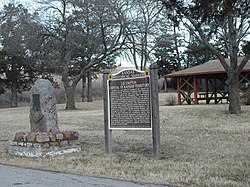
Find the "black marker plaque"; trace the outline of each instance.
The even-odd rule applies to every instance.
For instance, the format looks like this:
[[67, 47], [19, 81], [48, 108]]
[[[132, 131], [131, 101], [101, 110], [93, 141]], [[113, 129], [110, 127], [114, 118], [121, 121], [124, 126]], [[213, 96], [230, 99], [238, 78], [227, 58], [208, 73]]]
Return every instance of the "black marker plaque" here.
[[32, 95], [33, 105], [33, 110], [37, 112], [37, 111], [41, 111], [40, 104], [40, 95], [38, 94], [34, 94]]
[[125, 70], [113, 76], [108, 82], [109, 98], [109, 117], [110, 129], [130, 129], [147, 128], [151, 128], [151, 115], [150, 98], [150, 94], [149, 77], [144, 75], [144, 72], [137, 71], [133, 70]]

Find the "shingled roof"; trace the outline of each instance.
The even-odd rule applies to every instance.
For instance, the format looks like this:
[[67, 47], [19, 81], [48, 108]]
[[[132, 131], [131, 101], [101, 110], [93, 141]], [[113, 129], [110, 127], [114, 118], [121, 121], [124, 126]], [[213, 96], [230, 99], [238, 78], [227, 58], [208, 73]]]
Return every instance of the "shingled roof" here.
[[[171, 78], [180, 77], [199, 75], [205, 75], [220, 74], [224, 74], [226, 73], [225, 70], [222, 65], [218, 59], [214, 60], [211, 60], [203, 64], [199, 65], [189, 68], [174, 72], [175, 73], [168, 74], [163, 77]], [[250, 72], [250, 59], [243, 69], [242, 72]], [[239, 57], [238, 59], [238, 63], [240, 63], [242, 61], [243, 57]], [[226, 61], [229, 65], [230, 60], [231, 59], [226, 59]]]

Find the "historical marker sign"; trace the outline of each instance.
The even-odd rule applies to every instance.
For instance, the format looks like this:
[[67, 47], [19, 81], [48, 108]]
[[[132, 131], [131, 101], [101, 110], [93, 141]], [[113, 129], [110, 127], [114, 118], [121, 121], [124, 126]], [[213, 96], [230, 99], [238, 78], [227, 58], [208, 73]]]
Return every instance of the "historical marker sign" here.
[[150, 88], [149, 73], [148, 71], [144, 72], [145, 71], [129, 70], [128, 69], [109, 76], [108, 85], [109, 110], [109, 129], [152, 129], [151, 120]]
[[154, 155], [158, 155], [160, 148], [160, 137], [159, 114], [158, 92], [157, 79], [157, 65], [153, 63], [150, 67], [150, 71], [140, 71], [133, 69], [127, 69], [119, 72], [115, 74], [110, 74], [109, 70], [104, 70], [103, 75], [103, 90], [104, 112], [104, 123], [105, 153], [109, 154], [112, 152], [111, 139], [113, 130], [131, 129], [152, 130], [153, 150]]

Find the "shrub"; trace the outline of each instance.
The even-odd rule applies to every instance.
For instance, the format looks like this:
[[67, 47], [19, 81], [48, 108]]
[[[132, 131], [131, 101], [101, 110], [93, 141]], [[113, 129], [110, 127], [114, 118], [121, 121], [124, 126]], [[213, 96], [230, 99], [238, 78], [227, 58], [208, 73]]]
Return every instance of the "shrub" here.
[[[102, 81], [101, 79], [97, 79], [92, 81], [92, 92], [93, 100], [101, 100], [102, 98]], [[58, 83], [58, 87], [54, 89], [54, 93], [56, 98], [57, 104], [65, 103], [66, 101], [66, 99], [64, 87], [62, 83]], [[8, 90], [3, 94], [0, 94], [0, 108], [6, 108], [11, 107], [11, 92], [12, 91]], [[29, 91], [25, 91], [20, 94], [18, 92], [17, 102], [19, 107], [20, 106], [28, 106], [30, 102], [30, 95]], [[77, 102], [81, 102], [82, 100], [82, 86], [81, 81], [80, 81], [77, 86], [75, 94], [75, 101]]]
[[65, 103], [66, 101], [65, 92], [63, 86], [60, 86], [60, 88], [55, 89], [54, 92], [56, 99], [57, 104]]
[[5, 94], [0, 95], [0, 108], [6, 108], [11, 106], [11, 96], [10, 92], [6, 92]]
[[168, 97], [166, 99], [166, 105], [169, 106], [174, 106], [176, 103], [177, 102], [176, 97], [172, 96]]
[[[0, 95], [0, 108], [7, 108], [11, 107], [11, 93], [8, 89], [5, 93]], [[30, 102], [30, 98], [29, 93], [28, 91], [24, 91], [22, 94], [18, 93], [17, 96], [17, 106], [28, 106]]]
[[250, 91], [247, 91], [243, 93], [241, 97], [242, 102], [247, 105], [250, 105]]

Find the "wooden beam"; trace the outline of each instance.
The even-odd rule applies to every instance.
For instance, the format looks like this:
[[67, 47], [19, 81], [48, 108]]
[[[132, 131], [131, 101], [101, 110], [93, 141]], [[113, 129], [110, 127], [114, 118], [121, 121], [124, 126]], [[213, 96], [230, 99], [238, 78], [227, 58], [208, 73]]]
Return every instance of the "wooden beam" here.
[[250, 73], [248, 73], [244, 75], [241, 73], [240, 76], [240, 83], [245, 80], [246, 82], [250, 83], [250, 79], [248, 79], [248, 75], [250, 78], [249, 74], [250, 76]]
[[181, 95], [180, 90], [181, 92], [180, 86], [181, 82], [180, 84], [180, 79], [178, 76], [177, 81], [177, 86], [178, 100], [178, 105], [181, 105]]
[[209, 95], [209, 90], [208, 83], [208, 79], [207, 77], [205, 81], [206, 87], [206, 104], [209, 104], [210, 100], [208, 99]]
[[195, 76], [193, 77], [194, 85], [194, 103], [195, 105], [198, 104], [197, 90], [197, 80]]

